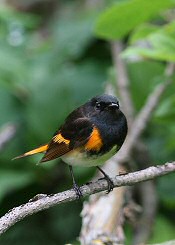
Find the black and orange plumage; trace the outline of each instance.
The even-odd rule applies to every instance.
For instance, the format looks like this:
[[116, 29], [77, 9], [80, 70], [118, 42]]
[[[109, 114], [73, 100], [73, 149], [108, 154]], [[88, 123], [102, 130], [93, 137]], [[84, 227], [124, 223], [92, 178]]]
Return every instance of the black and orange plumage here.
[[111, 181], [107, 175], [99, 167], [102, 164], [119, 150], [125, 139], [127, 132], [127, 122], [124, 115], [119, 108], [119, 103], [116, 97], [104, 94], [104, 95], [94, 97], [83, 105], [73, 111], [66, 119], [64, 123], [56, 132], [50, 142], [26, 153], [15, 158], [15, 159], [28, 156], [39, 153], [44, 153], [44, 155], [40, 162], [44, 162], [52, 160], [59, 157], [70, 166], [71, 173], [73, 178], [74, 187], [78, 195], [81, 194], [79, 189], [75, 182], [72, 170], [72, 166], [77, 165], [89, 167], [92, 166], [97, 166], [100, 171], [104, 174], [109, 186], [109, 192], [113, 187]]

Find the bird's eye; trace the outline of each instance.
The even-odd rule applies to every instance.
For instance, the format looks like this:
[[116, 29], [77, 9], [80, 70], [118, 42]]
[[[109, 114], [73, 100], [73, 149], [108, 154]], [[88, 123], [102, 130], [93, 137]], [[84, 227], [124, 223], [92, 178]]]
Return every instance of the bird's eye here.
[[100, 109], [101, 105], [99, 102], [96, 102], [95, 107], [96, 109]]

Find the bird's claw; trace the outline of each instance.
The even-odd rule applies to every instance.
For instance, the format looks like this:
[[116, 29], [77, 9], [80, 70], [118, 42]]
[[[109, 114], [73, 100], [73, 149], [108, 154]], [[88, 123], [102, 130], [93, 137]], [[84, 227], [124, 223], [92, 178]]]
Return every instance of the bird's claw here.
[[107, 182], [108, 183], [108, 187], [107, 194], [109, 194], [114, 188], [114, 184], [112, 180], [111, 180], [109, 176], [105, 176], [104, 178]]
[[79, 199], [83, 196], [83, 195], [79, 186], [75, 183], [73, 184], [73, 188], [76, 194], [78, 200]]
[[103, 179], [104, 180], [105, 179], [106, 180], [108, 184], [108, 188], [106, 192], [108, 195], [112, 190], [113, 192], [114, 186], [114, 184], [110, 177], [107, 175], [105, 175], [105, 176], [99, 179], [99, 180]]

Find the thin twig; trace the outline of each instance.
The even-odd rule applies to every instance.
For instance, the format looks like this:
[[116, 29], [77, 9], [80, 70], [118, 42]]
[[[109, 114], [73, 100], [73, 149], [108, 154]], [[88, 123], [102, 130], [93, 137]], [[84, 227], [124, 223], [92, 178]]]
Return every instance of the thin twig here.
[[[27, 203], [14, 208], [7, 213], [2, 217], [0, 219], [0, 234], [4, 233], [8, 229], [12, 226], [17, 222], [25, 218], [25, 217], [54, 206], [59, 204], [68, 202], [76, 200], [77, 198], [76, 194], [73, 189], [64, 192], [48, 196], [43, 195], [39, 200], [31, 199], [35, 201], [30, 201]], [[131, 185], [144, 181], [152, 179], [157, 177], [162, 176], [175, 171], [175, 162], [167, 163], [163, 165], [153, 166], [143, 170], [131, 173], [124, 175], [116, 176], [111, 180], [114, 182], [114, 186], [117, 187]], [[81, 187], [81, 190], [84, 197], [93, 194], [106, 190], [107, 190], [108, 186], [107, 182], [103, 179], [99, 179], [99, 180], [89, 184]]]
[[132, 127], [132, 129], [128, 134], [128, 136], [122, 148], [118, 154], [114, 156], [115, 160], [116, 161], [122, 163], [126, 162], [131, 154], [131, 152], [135, 146], [135, 142], [137, 142], [145, 129], [151, 117], [159, 102], [162, 95], [165, 91], [168, 86], [172, 83], [172, 79], [170, 79], [170, 77], [173, 73], [174, 69], [174, 64], [170, 63], [167, 67], [165, 73], [166, 77], [167, 75], [167, 80], [163, 83], [157, 85], [151, 94], [149, 95], [145, 104], [137, 116], [133, 123], [134, 127]]
[[121, 53], [123, 50], [123, 44], [121, 41], [111, 42], [111, 51], [114, 65], [116, 73], [117, 86], [122, 104], [123, 110], [125, 112], [128, 122], [129, 126], [132, 124], [134, 115], [134, 109], [133, 102], [131, 98], [131, 95], [129, 85], [129, 81], [127, 73], [126, 66], [124, 61], [121, 57]]

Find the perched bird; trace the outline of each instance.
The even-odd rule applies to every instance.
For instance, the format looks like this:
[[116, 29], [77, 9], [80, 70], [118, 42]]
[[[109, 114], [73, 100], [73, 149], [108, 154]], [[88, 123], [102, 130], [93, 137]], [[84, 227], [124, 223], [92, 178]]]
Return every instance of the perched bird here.
[[101, 171], [108, 183], [108, 193], [114, 188], [112, 180], [109, 177], [99, 166], [101, 165], [119, 150], [125, 139], [127, 132], [127, 121], [125, 115], [121, 112], [117, 98], [110, 95], [105, 94], [94, 97], [83, 105], [79, 107], [69, 114], [64, 123], [56, 132], [50, 142], [15, 158], [14, 159], [30, 156], [39, 153], [44, 153], [44, 155], [40, 161], [41, 162], [49, 161], [60, 157], [63, 161], [69, 165], [70, 170], [73, 181], [73, 187], [79, 197], [82, 195], [79, 187], [76, 183], [73, 173], [72, 167], [77, 165], [87, 167], [96, 166]]

